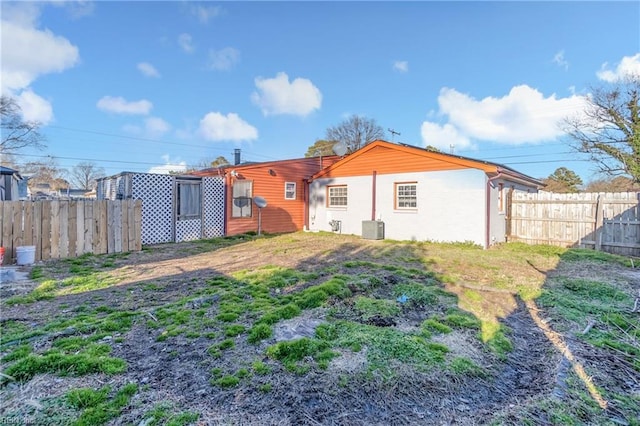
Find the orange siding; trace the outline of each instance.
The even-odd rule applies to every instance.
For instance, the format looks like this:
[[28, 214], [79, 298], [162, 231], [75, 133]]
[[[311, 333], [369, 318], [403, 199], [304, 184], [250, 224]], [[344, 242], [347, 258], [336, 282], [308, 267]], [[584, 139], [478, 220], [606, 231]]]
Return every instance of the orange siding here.
[[327, 169], [315, 177], [342, 177], [370, 175], [374, 170], [379, 174], [389, 174], [413, 172], [451, 170], [470, 168], [474, 168], [490, 172], [495, 172], [497, 167], [479, 162], [447, 156], [417, 148], [397, 145], [382, 141], [377, 141], [345, 158]]
[[[279, 233], [299, 231], [305, 226], [306, 206], [305, 192], [306, 188], [306, 180], [321, 169], [320, 158], [307, 158], [301, 159], [233, 166], [225, 169], [227, 190], [226, 211], [226, 235], [234, 235], [258, 230], [258, 209], [253, 203], [252, 208], [252, 216], [248, 218], [232, 218], [232, 204], [233, 198], [232, 183], [237, 179], [249, 180], [253, 182], [253, 197], [260, 196], [266, 199], [268, 206], [262, 209], [262, 232], [269, 233]], [[296, 200], [285, 199], [285, 182], [296, 182]], [[325, 167], [338, 160], [338, 156], [322, 157], [322, 162]], [[238, 174], [237, 178], [230, 175], [232, 169]]]

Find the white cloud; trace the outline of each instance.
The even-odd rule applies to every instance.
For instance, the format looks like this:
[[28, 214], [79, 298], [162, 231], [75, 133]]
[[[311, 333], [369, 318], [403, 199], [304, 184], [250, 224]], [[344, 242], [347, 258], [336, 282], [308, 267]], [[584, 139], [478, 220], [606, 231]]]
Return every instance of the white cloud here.
[[436, 123], [425, 121], [421, 127], [421, 133], [422, 139], [425, 144], [437, 147], [441, 149], [445, 152], [448, 152], [451, 144], [457, 149], [462, 149], [474, 147], [468, 137], [460, 133], [456, 127], [448, 123], [441, 125]]
[[208, 65], [210, 69], [216, 70], [220, 70], [224, 71], [229, 70], [239, 61], [240, 57], [240, 51], [231, 47], [227, 47], [220, 50], [213, 50], [213, 49], [209, 51], [209, 60]]
[[49, 30], [37, 28], [41, 8], [41, 4], [34, 2], [3, 2], [0, 24], [0, 39], [2, 43], [0, 50], [0, 94], [15, 97], [25, 120], [32, 121], [37, 121], [44, 125], [50, 123], [53, 119], [53, 109], [51, 103], [34, 92], [30, 86], [35, 81], [41, 76], [52, 73], [61, 72], [76, 65], [79, 60], [79, 49], [65, 38], [57, 35]]
[[101, 110], [114, 113], [121, 114], [144, 115], [149, 114], [153, 106], [151, 102], [147, 100], [132, 101], [128, 101], [121, 97], [104, 96], [97, 103], [97, 107]]
[[552, 61], [557, 65], [562, 68], [563, 68], [568, 71], [569, 66], [569, 62], [565, 59], [564, 54], [564, 50], [561, 50], [555, 54]]
[[144, 75], [148, 77], [160, 78], [160, 74], [157, 70], [152, 64], [146, 62], [142, 62], [137, 64], [137, 69]]
[[[78, 48], [70, 43], [66, 38], [56, 35], [50, 31], [37, 29], [33, 25], [33, 11], [30, 7], [22, 11], [18, 8], [9, 15], [16, 17], [15, 21], [8, 20], [5, 14], [0, 23], [0, 37], [2, 41], [2, 46], [0, 60], [0, 83], [2, 87], [2, 93], [21, 90], [26, 88], [41, 75], [57, 72], [61, 72], [76, 65], [79, 60]], [[23, 12], [22, 16], [19, 12]]]
[[53, 119], [53, 110], [50, 102], [37, 95], [30, 88], [22, 91], [15, 99], [21, 110], [22, 115], [25, 121], [33, 121], [38, 122], [43, 125], [49, 124]]
[[[563, 134], [559, 124], [564, 118], [574, 113], [584, 110], [585, 105], [583, 97], [575, 95], [565, 98], [556, 98], [555, 93], [546, 98], [537, 90], [525, 85], [512, 87], [508, 95], [499, 98], [489, 97], [479, 100], [450, 88], [442, 88], [438, 99], [440, 116], [446, 117], [448, 122], [443, 125], [427, 121], [422, 124], [423, 142], [447, 149], [450, 143], [465, 144], [465, 138], [469, 140], [468, 147], [473, 139], [508, 144], [537, 143], [556, 139]], [[439, 145], [435, 144], [445, 135], [451, 137], [455, 142], [443, 142]], [[424, 134], [436, 137], [437, 141], [428, 140]]]
[[224, 115], [218, 112], [208, 112], [200, 121], [199, 132], [201, 136], [208, 140], [215, 141], [231, 141], [254, 140], [258, 138], [258, 130], [242, 119], [236, 113], [231, 113]]
[[640, 77], [640, 52], [633, 56], [624, 56], [620, 62], [614, 70], [610, 69], [608, 63], [602, 63], [601, 70], [596, 73], [598, 78], [604, 81], [612, 83], [622, 80], [628, 77]]
[[406, 61], [395, 61], [393, 65], [393, 70], [403, 73], [409, 72], [408, 71], [408, 62]]
[[197, 17], [200, 22], [204, 24], [208, 23], [210, 19], [214, 18], [222, 14], [223, 10], [221, 6], [210, 6], [206, 7], [201, 5], [192, 6], [190, 10], [193, 15]]
[[183, 33], [178, 36], [178, 43], [184, 52], [188, 53], [192, 53], [195, 51], [195, 47], [193, 46], [192, 37], [191, 35], [187, 33]]
[[187, 165], [185, 161], [180, 161], [180, 159], [171, 159], [167, 153], [161, 157], [165, 164], [151, 167], [148, 172], [158, 174], [168, 174], [172, 172], [184, 173], [187, 169]]
[[287, 73], [280, 72], [273, 78], [269, 79], [265, 79], [261, 77], [256, 78], [255, 82], [258, 92], [254, 92], [251, 97], [254, 104], [260, 107], [264, 115], [290, 114], [294, 115], [305, 116], [309, 114], [315, 110], [320, 109], [322, 101], [322, 95], [320, 91], [310, 80], [302, 78], [297, 78], [290, 83]]
[[158, 137], [163, 135], [167, 133], [172, 127], [164, 120], [158, 117], [149, 117], [145, 119], [145, 128], [146, 134], [152, 137]]

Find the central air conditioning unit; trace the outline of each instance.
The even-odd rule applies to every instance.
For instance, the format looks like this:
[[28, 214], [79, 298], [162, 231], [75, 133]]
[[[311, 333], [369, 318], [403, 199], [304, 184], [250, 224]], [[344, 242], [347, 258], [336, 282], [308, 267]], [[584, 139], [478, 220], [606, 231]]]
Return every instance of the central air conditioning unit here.
[[379, 240], [384, 239], [384, 222], [380, 221], [373, 221], [370, 220], [366, 221], [362, 221], [362, 238], [366, 239], [375, 240]]

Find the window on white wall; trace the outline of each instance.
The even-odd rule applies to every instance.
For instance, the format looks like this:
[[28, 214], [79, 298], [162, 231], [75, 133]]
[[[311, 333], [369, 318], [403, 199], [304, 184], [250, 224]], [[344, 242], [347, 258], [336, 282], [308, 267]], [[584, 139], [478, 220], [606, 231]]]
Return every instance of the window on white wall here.
[[347, 194], [347, 185], [338, 185], [336, 186], [327, 186], [327, 203], [328, 207], [347, 207], [347, 203], [348, 199]]
[[400, 210], [413, 210], [417, 209], [417, 182], [404, 182], [402, 183], [395, 183], [395, 209]]
[[252, 181], [242, 180], [238, 180], [233, 183], [232, 192], [233, 192], [232, 211], [232, 217], [236, 218], [251, 217], [252, 213]]
[[288, 200], [295, 200], [296, 198], [296, 183], [294, 182], [285, 182], [285, 199]]

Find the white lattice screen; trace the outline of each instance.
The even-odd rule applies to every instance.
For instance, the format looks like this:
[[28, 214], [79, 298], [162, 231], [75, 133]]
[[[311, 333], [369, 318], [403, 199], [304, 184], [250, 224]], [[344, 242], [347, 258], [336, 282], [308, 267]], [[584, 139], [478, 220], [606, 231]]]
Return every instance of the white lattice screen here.
[[[153, 244], [194, 240], [202, 238], [211, 238], [224, 236], [225, 224], [225, 186], [223, 177], [202, 177], [202, 219], [194, 219], [175, 221], [174, 212], [174, 187], [175, 177], [170, 175], [143, 173], [125, 173], [125, 174], [101, 180], [98, 186], [98, 197], [114, 200], [120, 198], [130, 198], [142, 200], [142, 207], [141, 230], [142, 244]], [[174, 220], [175, 222], [175, 237], [174, 234]]]
[[211, 238], [224, 236], [225, 226], [225, 191], [224, 178], [220, 177], [204, 177], [202, 180], [203, 194], [203, 236], [206, 238]]
[[174, 177], [170, 175], [139, 173], [131, 174], [131, 195], [133, 199], [142, 199], [142, 211], [141, 228], [142, 244], [155, 244], [173, 241], [173, 187]]

